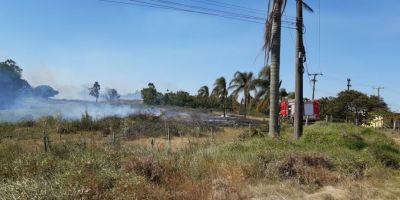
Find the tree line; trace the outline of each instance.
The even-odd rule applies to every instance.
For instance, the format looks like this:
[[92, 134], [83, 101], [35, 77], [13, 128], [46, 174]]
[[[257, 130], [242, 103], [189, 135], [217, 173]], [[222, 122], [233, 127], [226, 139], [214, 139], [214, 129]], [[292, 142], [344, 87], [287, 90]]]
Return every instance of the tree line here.
[[[192, 95], [187, 92], [183, 91], [172, 92], [168, 91], [164, 94], [158, 91], [153, 83], [149, 83], [147, 87], [142, 89], [141, 93], [144, 103], [150, 105], [168, 105], [197, 108], [218, 109], [222, 111], [225, 117], [227, 110], [231, 112], [241, 113], [245, 117], [250, 113], [255, 113], [269, 116], [270, 101], [270, 81], [271, 71], [269, 66], [264, 66], [256, 77], [252, 72], [235, 72], [228, 85], [228, 83], [224, 76], [216, 79], [211, 89], [207, 86], [201, 86], [196, 95]], [[391, 123], [395, 120], [400, 120], [400, 115], [390, 111], [388, 106], [383, 99], [374, 95], [370, 96], [359, 91], [353, 90], [340, 91], [335, 97], [323, 97], [319, 99], [320, 105], [320, 113], [322, 118], [327, 117], [335, 119], [335, 121], [346, 122], [350, 122], [359, 125], [366, 124], [377, 116], [382, 116], [387, 124]], [[283, 98], [290, 99], [295, 99], [294, 92], [288, 92], [281, 86], [282, 80], [279, 83], [279, 103]]]
[[321, 116], [327, 116], [333, 118], [337, 121], [354, 123], [356, 125], [368, 124], [368, 122], [372, 120], [378, 116], [383, 117], [385, 124], [391, 126], [392, 122], [400, 119], [400, 115], [391, 111], [390, 110], [386, 102], [380, 97], [373, 95], [368, 95], [356, 90], [346, 90], [338, 93], [336, 97], [323, 97], [319, 99], [320, 103]]
[[[147, 87], [142, 89], [141, 92], [144, 104], [155, 105], [163, 105], [182, 106], [196, 108], [221, 109], [225, 117], [227, 111], [242, 113], [245, 118], [249, 112], [267, 114], [269, 110], [269, 96], [270, 74], [270, 66], [264, 66], [256, 77], [252, 72], [243, 72], [237, 71], [233, 76], [232, 80], [228, 83], [224, 76], [217, 78], [213, 84], [213, 88], [209, 88], [208, 86], [202, 86], [198, 91], [196, 95], [191, 95], [187, 92], [183, 91], [172, 92], [168, 91], [164, 94], [158, 91], [153, 83], [149, 83]], [[285, 97], [289, 95], [283, 87], [280, 91], [280, 96]]]

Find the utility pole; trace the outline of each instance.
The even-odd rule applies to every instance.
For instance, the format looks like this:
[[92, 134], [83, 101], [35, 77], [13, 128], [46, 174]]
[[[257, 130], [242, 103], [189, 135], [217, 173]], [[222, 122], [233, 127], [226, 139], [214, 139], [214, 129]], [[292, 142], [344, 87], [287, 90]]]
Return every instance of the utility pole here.
[[350, 87], [353, 86], [351, 84], [351, 80], [349, 77], [347, 80], [347, 91], [350, 91]]
[[380, 90], [384, 89], [384, 87], [377, 87], [372, 89], [378, 90], [377, 91], [378, 95], [378, 98], [380, 98]]
[[299, 139], [303, 133], [303, 114], [304, 110], [303, 91], [303, 79], [304, 67], [303, 65], [305, 61], [305, 50], [303, 42], [303, 0], [297, 0], [297, 7], [296, 28], [297, 32], [296, 43], [296, 62], [295, 71], [296, 75], [295, 82], [295, 102], [294, 125], [294, 135], [295, 139]]
[[310, 74], [309, 72], [308, 76], [313, 76], [313, 79], [310, 80], [313, 82], [312, 100], [316, 99], [314, 97], [316, 96], [314, 96], [315, 94], [315, 85], [317, 81], [316, 77], [319, 76], [323, 76], [323, 74], [321, 73], [316, 73]]

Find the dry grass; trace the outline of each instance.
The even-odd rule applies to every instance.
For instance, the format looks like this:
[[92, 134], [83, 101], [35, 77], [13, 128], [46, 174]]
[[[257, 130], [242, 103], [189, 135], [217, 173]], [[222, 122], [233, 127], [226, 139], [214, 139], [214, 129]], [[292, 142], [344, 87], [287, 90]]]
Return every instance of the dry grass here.
[[[226, 128], [214, 133], [214, 140], [208, 134], [184, 134], [180, 137], [173, 135], [170, 146], [166, 137], [156, 137], [128, 139], [119, 134], [115, 145], [111, 144], [111, 135], [104, 135], [99, 131], [79, 131], [75, 133], [59, 135], [56, 131], [49, 130], [52, 149], [48, 154], [43, 153], [43, 142], [40, 128], [33, 139], [24, 139], [23, 135], [17, 138], [3, 140], [0, 144], [0, 194], [3, 199], [51, 199], [186, 199], [190, 200], [203, 199], [327, 199], [395, 199], [400, 197], [400, 172], [397, 168], [400, 156], [400, 148], [381, 132], [340, 124], [336, 125], [317, 124], [306, 128], [306, 133], [300, 141], [292, 141], [290, 128], [284, 130], [281, 139], [272, 139], [258, 135], [241, 138], [242, 133], [249, 130], [245, 128]], [[388, 135], [396, 138], [396, 135]]]

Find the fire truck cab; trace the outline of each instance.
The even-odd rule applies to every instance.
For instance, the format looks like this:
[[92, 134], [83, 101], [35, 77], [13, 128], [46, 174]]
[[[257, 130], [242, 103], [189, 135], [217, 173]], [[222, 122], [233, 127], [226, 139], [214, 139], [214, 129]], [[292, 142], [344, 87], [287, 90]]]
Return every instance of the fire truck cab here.
[[[319, 105], [320, 107], [319, 101], [315, 100], [305, 100], [304, 103], [304, 121], [307, 117], [309, 121], [316, 121], [320, 120], [320, 112]], [[295, 103], [294, 99], [286, 100], [288, 99], [282, 99], [280, 106], [280, 117], [284, 119], [293, 119], [294, 115], [295, 107]]]

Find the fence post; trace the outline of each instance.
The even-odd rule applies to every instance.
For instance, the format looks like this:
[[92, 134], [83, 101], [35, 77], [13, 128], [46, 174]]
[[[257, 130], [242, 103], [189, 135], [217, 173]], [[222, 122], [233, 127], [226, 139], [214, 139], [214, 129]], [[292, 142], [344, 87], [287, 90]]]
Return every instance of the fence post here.
[[249, 135], [251, 135], [251, 123], [249, 123]]
[[211, 139], [214, 140], [213, 129], [213, 127], [211, 127]]
[[397, 122], [398, 121], [394, 120], [393, 129], [395, 132], [396, 130], [397, 126], [396, 128]]
[[45, 131], [44, 134], [43, 140], [44, 144], [44, 148], [46, 154], [48, 151], [47, 138]]
[[47, 153], [49, 149], [48, 140], [48, 136], [46, 131], [47, 127], [47, 122], [44, 122], [43, 133], [43, 139], [44, 149], [45, 153]]
[[168, 143], [169, 147], [171, 143], [170, 131], [170, 129], [168, 126], [167, 131], [167, 135]]
[[327, 124], [329, 121], [329, 116], [327, 114], [325, 118], [326, 122]]
[[116, 137], [115, 132], [112, 128], [112, 143], [114, 147], [116, 143]]
[[309, 123], [309, 116], [307, 114], [306, 118], [306, 122], [305, 123], [307, 127]]

